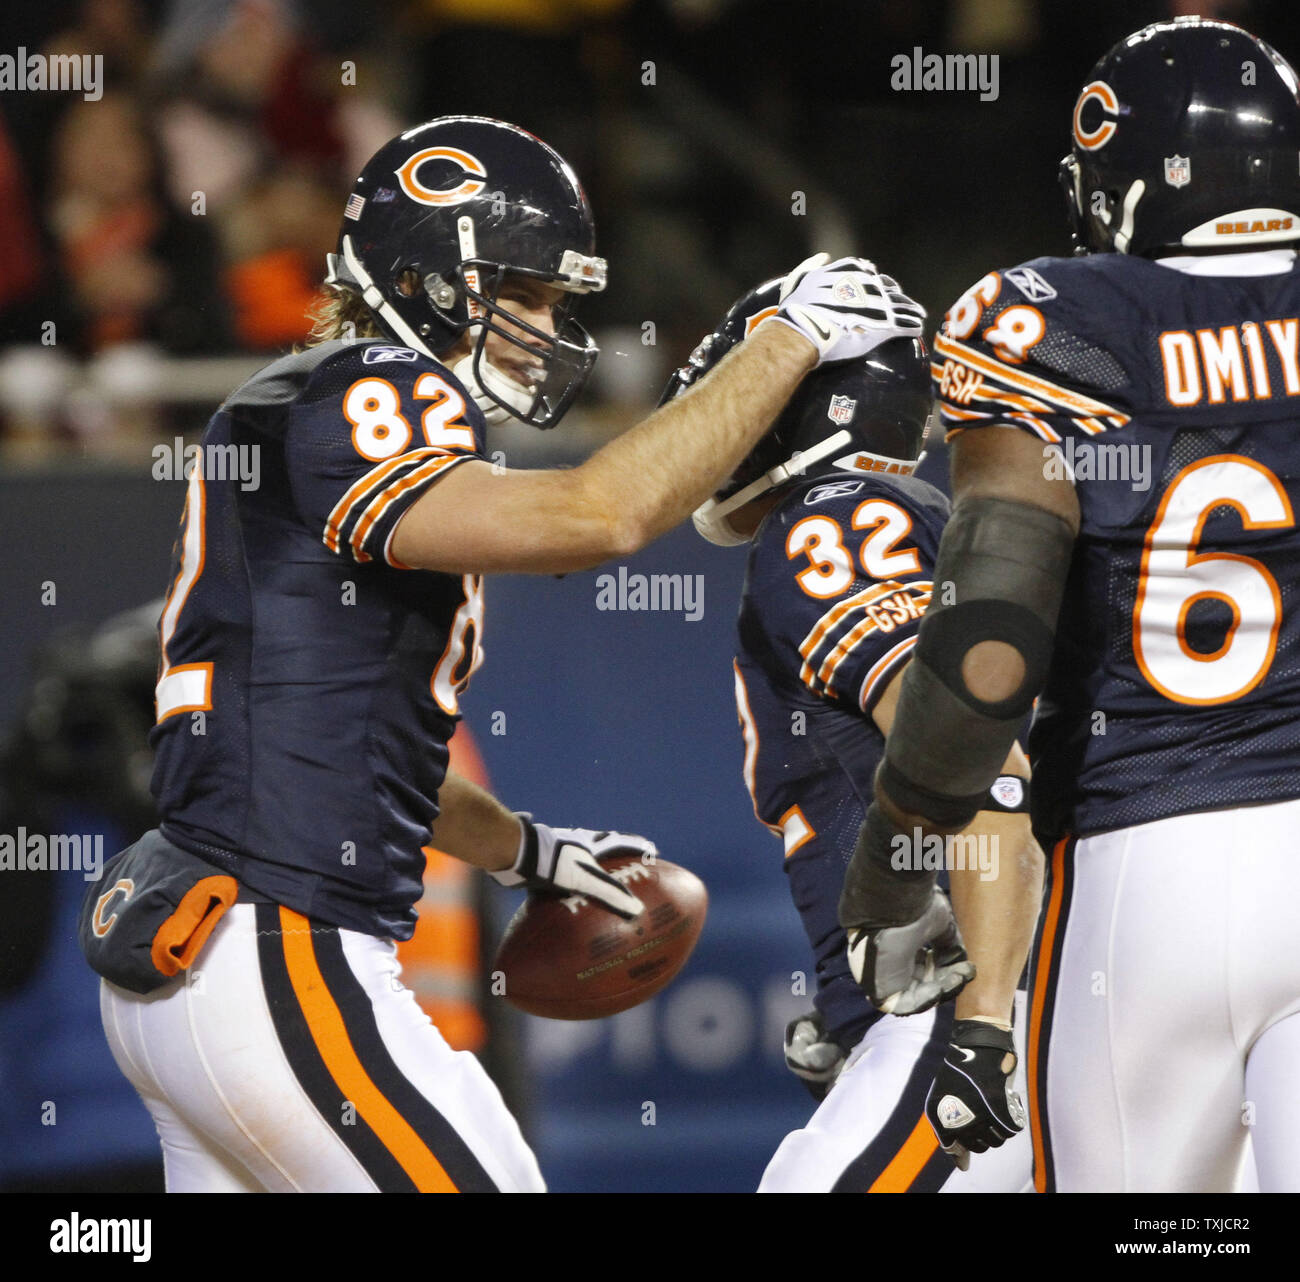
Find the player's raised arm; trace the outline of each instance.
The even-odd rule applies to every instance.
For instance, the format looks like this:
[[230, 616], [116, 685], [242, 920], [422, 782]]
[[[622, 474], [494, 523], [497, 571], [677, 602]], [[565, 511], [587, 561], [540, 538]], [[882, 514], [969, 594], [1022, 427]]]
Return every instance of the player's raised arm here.
[[414, 506], [399, 525], [393, 544], [394, 555], [407, 566], [453, 572], [556, 572], [592, 566], [612, 556], [629, 554], [674, 527], [710, 496], [765, 431], [805, 374], [821, 362], [863, 355], [891, 338], [919, 334], [923, 311], [885, 281], [864, 260], [846, 259], [827, 265], [817, 255], [787, 276], [779, 313], [747, 342], [692, 389], [570, 471], [503, 471], [480, 464], [465, 465]]

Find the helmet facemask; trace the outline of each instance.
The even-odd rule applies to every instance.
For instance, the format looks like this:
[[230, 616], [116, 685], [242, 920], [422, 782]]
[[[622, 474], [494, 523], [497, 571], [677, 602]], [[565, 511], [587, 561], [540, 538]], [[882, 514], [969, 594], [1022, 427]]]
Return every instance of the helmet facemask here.
[[[471, 259], [458, 265], [455, 276], [468, 318], [464, 329], [478, 328], [471, 352], [456, 363], [451, 371], [465, 385], [491, 425], [512, 417], [541, 429], [552, 427], [561, 419], [585, 384], [600, 351], [587, 332], [572, 316], [577, 293], [603, 286], [603, 274], [596, 285], [579, 290], [566, 286], [549, 273]], [[553, 310], [553, 335], [521, 319], [499, 301], [501, 290], [511, 276], [534, 279], [566, 291]], [[485, 349], [489, 332], [522, 351], [536, 367], [538, 378], [530, 384], [522, 384], [491, 362]]]

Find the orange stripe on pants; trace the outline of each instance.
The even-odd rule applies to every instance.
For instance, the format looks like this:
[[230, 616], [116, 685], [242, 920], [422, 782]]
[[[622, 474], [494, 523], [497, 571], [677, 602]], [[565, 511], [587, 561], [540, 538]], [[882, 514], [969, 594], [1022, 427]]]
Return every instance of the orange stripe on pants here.
[[926, 1164], [938, 1149], [938, 1141], [927, 1118], [923, 1115], [905, 1142], [869, 1189], [869, 1193], [906, 1193]]
[[1068, 836], [1061, 839], [1052, 850], [1052, 886], [1045, 915], [1039, 956], [1035, 964], [1035, 980], [1028, 1036], [1027, 1084], [1030, 1098], [1030, 1120], [1034, 1154], [1034, 1189], [1041, 1193], [1046, 1191], [1046, 1162], [1042, 1141], [1043, 1129], [1039, 1085], [1040, 1039], [1050, 973], [1054, 961], [1064, 888], [1064, 852], [1070, 840]]
[[306, 918], [282, 906], [279, 910], [285, 960], [290, 981], [315, 1045], [335, 1083], [421, 1192], [458, 1192], [456, 1186], [427, 1145], [370, 1078], [355, 1051], [342, 1016], [322, 976], [314, 952], [310, 924]]

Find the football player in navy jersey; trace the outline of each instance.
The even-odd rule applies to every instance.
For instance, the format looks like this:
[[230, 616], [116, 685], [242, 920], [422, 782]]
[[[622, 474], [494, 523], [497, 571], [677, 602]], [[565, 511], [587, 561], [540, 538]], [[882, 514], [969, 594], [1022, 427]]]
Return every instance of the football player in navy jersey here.
[[[935, 381], [952, 443], [955, 504], [934, 572], [954, 589], [927, 612], [841, 903], [841, 921], [858, 941], [888, 925], [926, 937], [935, 927], [916, 924], [932, 895], [927, 879], [888, 868], [890, 836], [897, 830], [951, 831], [968, 821], [1040, 690], [1031, 738], [1036, 833], [1051, 851], [1049, 892], [1035, 954], [1028, 1070], [1037, 1188], [1066, 1191], [1222, 1191], [1241, 1187], [1252, 1147], [1260, 1189], [1300, 1191], [1300, 1122], [1290, 1101], [1300, 1043], [1300, 868], [1293, 849], [1300, 818], [1300, 541], [1295, 520], [1300, 493], [1300, 270], [1300, 102], [1294, 70], [1268, 46], [1229, 23], [1182, 19], [1150, 26], [1119, 43], [1094, 67], [1074, 107], [1073, 148], [1061, 168], [1080, 254], [988, 273], [951, 308], [936, 343]], [[979, 1123], [998, 1076], [988, 1064], [958, 1080], [953, 1054], [940, 1077]], [[873, 969], [888, 941], [864, 969], [864, 983], [887, 990]], [[959, 1140], [960, 1117], [942, 1132]]]
[[[328, 278], [335, 292], [306, 350], [274, 362], [234, 392], [212, 418], [191, 476], [161, 628], [154, 788], [161, 826], [111, 862], [83, 908], [82, 945], [102, 976], [102, 1016], [113, 1053], [156, 1119], [170, 1190], [532, 1190], [544, 1187], [533, 1156], [477, 1060], [451, 1051], [398, 980], [394, 942], [412, 934], [427, 842], [528, 890], [584, 894], [626, 917], [643, 906], [596, 862], [613, 849], [653, 850], [645, 838], [535, 823], [445, 770], [461, 694], [481, 658], [483, 572], [564, 572], [636, 550], [683, 519], [750, 448], [808, 371], [920, 328], [920, 308], [882, 284], [868, 263], [815, 256], [788, 275], [777, 318], [697, 389], [570, 470], [516, 471], [487, 463], [484, 430], [507, 415], [545, 429], [559, 421], [588, 377], [597, 349], [571, 315], [577, 298], [606, 284], [587, 198], [566, 162], [533, 135], [499, 120], [447, 116], [412, 129], [384, 146], [364, 168], [347, 203]], [[256, 472], [228, 465], [253, 452]]]
[[[826, 1096], [808, 1124], [786, 1137], [765, 1171], [760, 1192], [1022, 1191], [1030, 1182], [1031, 1152], [1019, 1097], [1009, 1084], [1003, 1088], [1001, 1152], [963, 1173], [941, 1149], [926, 1115], [927, 1098], [953, 1028], [952, 1007], [942, 1006], [907, 1020], [872, 1006], [855, 980], [836, 912], [841, 887], [894, 714], [899, 682], [916, 645], [918, 623], [935, 588], [934, 560], [949, 507], [943, 494], [913, 476], [933, 402], [927, 353], [920, 337], [899, 337], [861, 358], [825, 366], [806, 379], [771, 428], [718, 493], [694, 513], [696, 528], [713, 543], [750, 544], [735, 666], [735, 693], [744, 742], [743, 774], [758, 819], [783, 842], [790, 889], [816, 958], [815, 1013], [787, 1031], [787, 1064]], [[969, 950], [980, 972], [959, 996], [956, 1015], [972, 1046], [1009, 1043], [1016, 989], [1027, 956], [1041, 895], [1042, 855], [1029, 832], [1027, 760], [1012, 746], [974, 824], [946, 848], [903, 842], [901, 852], [948, 870], [953, 896], [963, 908]], [[666, 401], [694, 384], [777, 309], [779, 280], [746, 294], [668, 384]], [[970, 1135], [952, 1154], [966, 1166], [966, 1149], [981, 1151], [992, 1140]], [[932, 1004], [935, 980], [922, 977], [914, 1004]]]

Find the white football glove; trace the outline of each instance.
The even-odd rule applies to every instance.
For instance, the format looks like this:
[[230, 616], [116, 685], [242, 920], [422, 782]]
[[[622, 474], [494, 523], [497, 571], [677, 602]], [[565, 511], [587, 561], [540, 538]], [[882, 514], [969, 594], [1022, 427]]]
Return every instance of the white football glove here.
[[892, 926], [864, 925], [848, 929], [848, 959], [853, 976], [879, 1011], [899, 1016], [919, 1013], [954, 997], [975, 977], [975, 968], [969, 961], [947, 896], [935, 887], [923, 913], [913, 922]]
[[785, 1032], [784, 1049], [786, 1067], [803, 1081], [814, 1098], [820, 1102], [828, 1093], [845, 1065], [847, 1053], [843, 1046], [827, 1037], [823, 1017], [819, 1011], [814, 1010], [788, 1022]]
[[822, 253], [808, 258], [785, 277], [779, 295], [781, 305], [775, 319], [789, 325], [815, 345], [821, 363], [853, 359], [867, 354], [883, 343], [898, 337], [919, 338], [923, 333], [924, 309], [904, 294], [893, 279], [879, 273], [870, 261], [849, 257], [830, 262], [828, 254]]
[[625, 853], [652, 860], [659, 853], [653, 843], [640, 836], [606, 831], [554, 828], [532, 821], [531, 815], [517, 814], [523, 830], [518, 854], [512, 869], [495, 871], [491, 874], [500, 884], [511, 887], [524, 886], [534, 892], [580, 895], [592, 900], [625, 919], [634, 918], [644, 910], [644, 904], [617, 880], [599, 866], [597, 860], [603, 856]]

